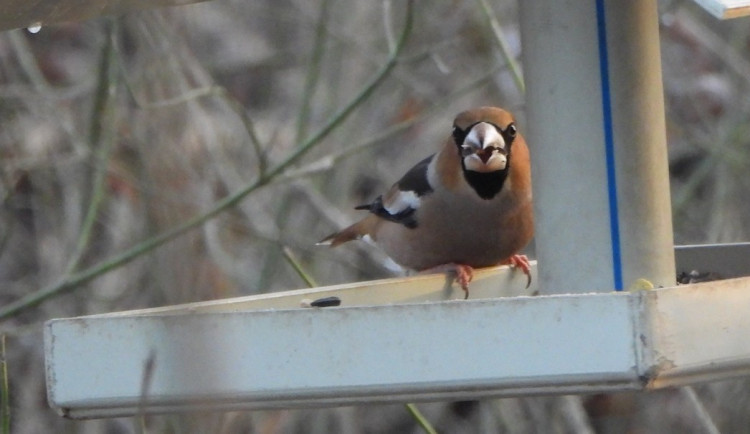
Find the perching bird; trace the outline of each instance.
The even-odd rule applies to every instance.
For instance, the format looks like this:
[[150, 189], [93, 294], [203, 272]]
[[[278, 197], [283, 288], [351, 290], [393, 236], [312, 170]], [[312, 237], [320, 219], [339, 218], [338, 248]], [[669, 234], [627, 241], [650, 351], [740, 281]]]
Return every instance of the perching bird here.
[[369, 210], [371, 214], [358, 222], [324, 239], [321, 243], [334, 246], [369, 235], [396, 263], [414, 270], [455, 271], [457, 280], [468, 296], [468, 284], [472, 277], [472, 268], [508, 264], [520, 267], [531, 281], [529, 260], [518, 252], [533, 238], [533, 220], [529, 152], [523, 136], [518, 132], [513, 116], [507, 111], [493, 107], [482, 107], [460, 113], [454, 120], [452, 133], [439, 152], [417, 163], [385, 194], [355, 209]]

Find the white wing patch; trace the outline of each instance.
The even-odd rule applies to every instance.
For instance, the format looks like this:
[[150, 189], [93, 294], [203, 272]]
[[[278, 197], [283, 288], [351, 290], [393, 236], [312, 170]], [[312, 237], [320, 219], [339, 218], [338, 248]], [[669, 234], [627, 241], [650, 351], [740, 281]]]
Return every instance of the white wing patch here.
[[384, 209], [390, 214], [395, 216], [410, 209], [417, 210], [420, 205], [420, 200], [418, 195], [413, 191], [399, 191], [391, 201], [387, 204], [384, 203]]

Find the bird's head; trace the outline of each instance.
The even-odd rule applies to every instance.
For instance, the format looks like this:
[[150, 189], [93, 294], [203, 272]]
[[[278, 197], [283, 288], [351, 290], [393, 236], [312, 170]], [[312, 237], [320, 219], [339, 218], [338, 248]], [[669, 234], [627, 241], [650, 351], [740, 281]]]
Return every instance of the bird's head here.
[[468, 183], [482, 199], [491, 199], [500, 192], [506, 180], [511, 163], [511, 149], [514, 141], [519, 134], [517, 130], [513, 116], [507, 111], [493, 107], [483, 107], [460, 113], [454, 121], [452, 136], [461, 160], [461, 166], [464, 177]]
[[509, 161], [511, 146], [517, 134], [517, 130], [511, 114], [501, 109], [489, 107], [482, 108], [463, 112], [456, 117], [453, 127], [453, 138], [461, 157], [464, 170], [482, 173], [499, 171], [507, 169]]

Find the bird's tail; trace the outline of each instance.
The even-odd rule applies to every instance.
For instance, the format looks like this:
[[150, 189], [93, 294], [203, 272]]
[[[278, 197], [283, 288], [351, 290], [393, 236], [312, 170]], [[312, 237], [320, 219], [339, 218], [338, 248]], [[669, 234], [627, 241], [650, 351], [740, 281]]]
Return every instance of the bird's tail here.
[[335, 247], [339, 245], [353, 240], [360, 239], [364, 236], [370, 234], [373, 227], [377, 220], [374, 216], [370, 216], [342, 230], [332, 234], [319, 241], [316, 245]]

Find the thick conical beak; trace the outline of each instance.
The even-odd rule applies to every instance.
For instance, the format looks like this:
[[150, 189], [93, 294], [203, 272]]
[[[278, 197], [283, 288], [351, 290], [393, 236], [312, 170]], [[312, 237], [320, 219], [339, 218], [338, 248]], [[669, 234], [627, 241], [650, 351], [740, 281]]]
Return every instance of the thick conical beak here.
[[477, 154], [484, 164], [488, 162], [492, 155], [494, 150], [494, 148], [485, 148], [478, 151]]

